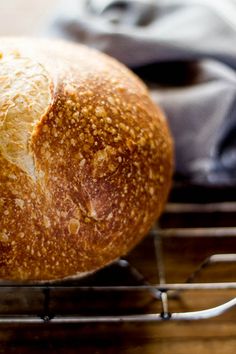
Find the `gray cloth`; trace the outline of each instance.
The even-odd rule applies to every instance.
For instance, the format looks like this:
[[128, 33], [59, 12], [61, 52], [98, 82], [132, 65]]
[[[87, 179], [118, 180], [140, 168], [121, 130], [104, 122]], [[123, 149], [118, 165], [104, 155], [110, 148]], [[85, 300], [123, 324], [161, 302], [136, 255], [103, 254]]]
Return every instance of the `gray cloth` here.
[[111, 55], [127, 65], [145, 80], [150, 89], [154, 101], [160, 104], [166, 113], [175, 142], [176, 160], [176, 173], [195, 182], [217, 184], [236, 183], [236, 22], [236, 2], [232, 0], [158, 0], [154, 1], [148, 0], [64, 0], [56, 10], [44, 35], [64, 38], [87, 44]]

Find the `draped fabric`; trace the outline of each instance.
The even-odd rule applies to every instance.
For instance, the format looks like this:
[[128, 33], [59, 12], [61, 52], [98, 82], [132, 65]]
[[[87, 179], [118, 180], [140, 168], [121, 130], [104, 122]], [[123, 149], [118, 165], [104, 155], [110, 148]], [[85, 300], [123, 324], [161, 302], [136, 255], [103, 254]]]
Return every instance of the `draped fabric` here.
[[200, 183], [221, 184], [236, 183], [236, 24], [236, 1], [232, 0], [124, 0], [65, 0], [60, 3], [51, 18], [43, 34], [48, 36], [64, 38], [94, 47], [116, 58], [131, 68], [145, 81], [149, 88], [154, 101], [160, 104], [165, 112], [175, 141], [176, 173], [192, 181]]

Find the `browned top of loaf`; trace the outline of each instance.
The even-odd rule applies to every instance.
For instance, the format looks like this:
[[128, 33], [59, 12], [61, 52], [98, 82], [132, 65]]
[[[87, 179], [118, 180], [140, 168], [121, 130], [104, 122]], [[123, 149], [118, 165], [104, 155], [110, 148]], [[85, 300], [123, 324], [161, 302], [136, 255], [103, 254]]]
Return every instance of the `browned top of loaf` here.
[[[63, 42], [54, 42], [26, 39], [0, 39], [0, 83], [4, 82], [5, 91], [0, 88], [0, 263], [0, 278], [15, 279], [57, 279], [94, 270], [124, 254], [144, 236], [162, 209], [169, 189], [172, 170], [172, 148], [171, 139], [163, 115], [150, 99], [145, 86], [125, 67], [109, 57], [88, 48]], [[5, 82], [7, 76], [4, 70], [14, 72], [11, 83]], [[9, 86], [12, 91], [9, 97]]]

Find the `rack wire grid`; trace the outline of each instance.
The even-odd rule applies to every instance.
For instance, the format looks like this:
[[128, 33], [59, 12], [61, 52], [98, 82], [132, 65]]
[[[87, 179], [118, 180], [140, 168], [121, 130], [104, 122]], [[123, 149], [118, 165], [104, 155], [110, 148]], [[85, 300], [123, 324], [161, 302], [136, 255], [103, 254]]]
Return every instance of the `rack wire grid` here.
[[[158, 224], [152, 230], [145, 240], [125, 259], [120, 259], [93, 275], [81, 280], [75, 280], [50, 283], [17, 283], [6, 281], [0, 281], [0, 323], [6, 324], [61, 323], [90, 323], [149, 322], [195, 320], [208, 319], [220, 315], [233, 308], [236, 304], [236, 282], [234, 277], [236, 266], [236, 253], [231, 253], [234, 249], [236, 232], [235, 220], [236, 210], [236, 191], [232, 188], [213, 188], [175, 184], [164, 213]], [[196, 300], [205, 298], [206, 290], [215, 305], [200, 308]], [[192, 303], [192, 309], [182, 309], [183, 297]], [[218, 295], [214, 301], [215, 291]], [[176, 312], [171, 307], [179, 309]]]

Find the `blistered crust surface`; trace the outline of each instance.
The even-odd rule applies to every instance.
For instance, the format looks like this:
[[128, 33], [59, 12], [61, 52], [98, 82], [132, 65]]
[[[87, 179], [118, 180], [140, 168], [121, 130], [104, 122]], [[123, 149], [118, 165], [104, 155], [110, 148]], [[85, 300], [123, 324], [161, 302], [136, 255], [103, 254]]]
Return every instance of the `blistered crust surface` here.
[[34, 127], [48, 109], [51, 97], [49, 78], [44, 68], [38, 63], [26, 57], [21, 56], [19, 52], [7, 50], [1, 51], [0, 66], [0, 150], [5, 159], [16, 165], [23, 170], [33, 178], [35, 178], [33, 158], [29, 149], [29, 143]]
[[[144, 236], [162, 210], [169, 190], [172, 171], [172, 142], [163, 115], [152, 103], [143, 84], [123, 66], [103, 55], [83, 47], [66, 44], [62, 42], [55, 43], [42, 42], [36, 45], [31, 41], [12, 41], [20, 55], [27, 55], [48, 73], [47, 84], [52, 81], [54, 91], [50, 108], [41, 112], [42, 116], [28, 133], [28, 148], [34, 158], [34, 167], [37, 179], [32, 179], [28, 171], [1, 152], [0, 159], [1, 168], [0, 173], [0, 277], [10, 279], [30, 279], [49, 280], [67, 277], [97, 269], [126, 253]], [[49, 104], [50, 96], [48, 101], [44, 108]]]

